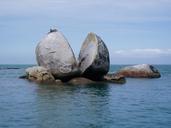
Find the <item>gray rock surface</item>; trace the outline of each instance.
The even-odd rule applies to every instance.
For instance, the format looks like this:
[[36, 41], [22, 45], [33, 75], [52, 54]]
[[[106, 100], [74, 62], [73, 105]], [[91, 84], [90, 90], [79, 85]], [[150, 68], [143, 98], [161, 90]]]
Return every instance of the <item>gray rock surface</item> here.
[[79, 56], [78, 60], [79, 62], [79, 67], [83, 76], [93, 79], [98, 79], [102, 77], [104, 75], [108, 73], [110, 64], [109, 54], [108, 50], [105, 44], [100, 37], [93, 33], [89, 33], [82, 45]]
[[51, 29], [49, 33], [40, 41], [36, 48], [36, 56], [38, 64], [38, 65], [46, 68], [52, 73], [55, 78], [61, 78], [70, 77], [75, 75], [79, 73], [78, 72], [77, 63], [73, 52], [68, 42], [62, 33], [55, 29]]
[[127, 77], [143, 78], [157, 78], [161, 77], [161, 76], [159, 72], [154, 66], [147, 64], [139, 64], [141, 65], [128, 66], [121, 69], [116, 73], [124, 76]]
[[26, 69], [26, 73], [27, 79], [31, 80], [32, 81], [41, 82], [45, 82], [46, 83], [55, 81], [54, 77], [52, 75], [46, 68], [38, 66], [33, 66], [35, 67], [31, 67]]

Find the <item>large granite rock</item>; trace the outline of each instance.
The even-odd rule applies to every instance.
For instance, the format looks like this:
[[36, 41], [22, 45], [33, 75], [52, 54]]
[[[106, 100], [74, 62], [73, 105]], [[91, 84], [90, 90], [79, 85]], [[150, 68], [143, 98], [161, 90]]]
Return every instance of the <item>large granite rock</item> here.
[[27, 68], [26, 71], [26, 78], [32, 81], [41, 82], [49, 83], [50, 82], [54, 82], [55, 80], [51, 73], [45, 68], [43, 67], [38, 66], [34, 66], [34, 67]]
[[51, 29], [49, 33], [40, 41], [36, 48], [36, 54], [38, 65], [46, 68], [52, 73], [55, 78], [59, 78], [64, 79], [62, 80], [68, 79], [73, 76], [78, 75], [79, 70], [78, 72], [77, 63], [74, 54], [67, 40], [62, 33], [55, 29]]
[[100, 37], [93, 33], [89, 33], [82, 45], [79, 56], [78, 61], [79, 59], [79, 67], [83, 76], [87, 77], [91, 79], [96, 79], [94, 80], [101, 79], [109, 70], [110, 62], [109, 57], [109, 53], [107, 48], [105, 44]]
[[157, 78], [161, 77], [161, 76], [159, 72], [154, 66], [147, 64], [142, 64], [140, 65], [128, 66], [121, 69], [116, 73], [124, 76], [127, 77], [142, 78]]

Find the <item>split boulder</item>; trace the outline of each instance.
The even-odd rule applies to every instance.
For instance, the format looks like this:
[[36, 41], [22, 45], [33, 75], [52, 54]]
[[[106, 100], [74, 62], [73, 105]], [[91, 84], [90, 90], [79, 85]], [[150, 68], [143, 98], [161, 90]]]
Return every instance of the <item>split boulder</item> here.
[[89, 33], [82, 45], [79, 56], [78, 60], [79, 62], [79, 67], [83, 76], [92, 79], [96, 79], [94, 80], [100, 79], [109, 71], [110, 61], [109, 56], [109, 52], [106, 45], [105, 44], [101, 38], [94, 33]]

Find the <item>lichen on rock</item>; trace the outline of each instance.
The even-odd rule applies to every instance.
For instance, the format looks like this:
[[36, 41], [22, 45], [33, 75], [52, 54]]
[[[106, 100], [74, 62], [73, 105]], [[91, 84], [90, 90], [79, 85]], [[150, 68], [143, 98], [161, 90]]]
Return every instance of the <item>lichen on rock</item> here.
[[39, 82], [43, 82], [47, 83], [50, 82], [54, 82], [55, 80], [51, 73], [45, 68], [43, 67], [37, 66], [33, 66], [35, 67], [30, 67], [26, 69], [26, 75], [27, 77], [26, 78], [32, 81]]

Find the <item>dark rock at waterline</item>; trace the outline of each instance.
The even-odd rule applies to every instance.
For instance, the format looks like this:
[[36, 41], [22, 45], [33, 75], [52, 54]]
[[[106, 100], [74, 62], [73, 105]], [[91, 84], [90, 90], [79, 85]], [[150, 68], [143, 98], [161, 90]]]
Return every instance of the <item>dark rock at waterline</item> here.
[[23, 75], [18, 77], [21, 79], [28, 79], [28, 76], [27, 75]]
[[128, 66], [121, 69], [117, 72], [117, 74], [122, 75], [126, 77], [141, 78], [160, 78], [161, 76], [159, 72], [154, 66], [147, 64], [139, 64], [141, 65]]
[[109, 73], [103, 77], [103, 80], [107, 82], [114, 83], [122, 84], [126, 83], [126, 80], [124, 76], [122, 75], [117, 74], [113, 73]]
[[77, 63], [73, 51], [70, 46], [67, 40], [62, 33], [58, 31], [55, 29], [51, 29], [49, 33], [40, 41], [36, 48], [36, 54], [38, 65], [43, 67], [49, 70], [55, 78], [60, 78], [64, 80], [64, 81], [69, 79], [80, 74], [78, 73], [80, 73], [77, 67]]
[[126, 81], [125, 77], [124, 77], [121, 75], [112, 74], [108, 74], [104, 76], [103, 79], [96, 81], [94, 81], [90, 79], [83, 77], [78, 77], [74, 78], [67, 82], [68, 83], [74, 85], [82, 85], [91, 84], [95, 84], [100, 83], [98, 84], [103, 83], [109, 83], [120, 84], [124, 84]]
[[87, 78], [81, 77], [76, 77], [67, 82], [68, 84], [77, 85], [83, 85], [96, 83], [96, 82], [91, 80]]
[[82, 45], [79, 56], [78, 61], [79, 59], [79, 67], [81, 71], [82, 75], [88, 78], [95, 80], [101, 79], [109, 70], [110, 63], [109, 54], [108, 50], [105, 44], [101, 38], [95, 34], [93, 33], [89, 33]]

